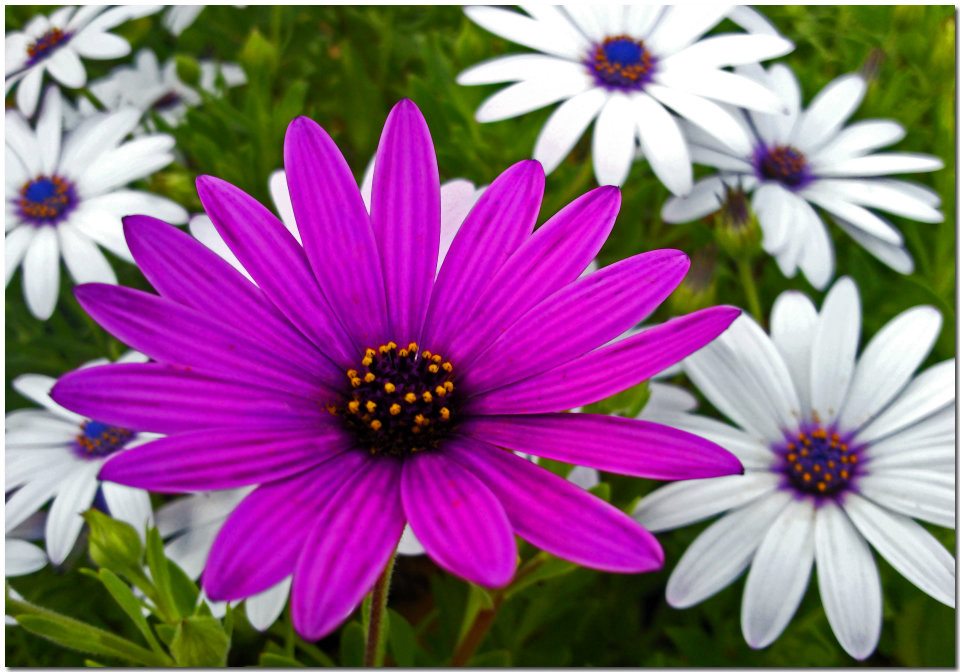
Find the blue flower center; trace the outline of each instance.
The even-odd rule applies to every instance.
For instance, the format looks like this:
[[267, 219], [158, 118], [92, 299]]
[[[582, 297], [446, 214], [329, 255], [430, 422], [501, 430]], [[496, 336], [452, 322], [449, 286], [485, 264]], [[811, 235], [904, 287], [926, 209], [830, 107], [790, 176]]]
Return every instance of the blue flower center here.
[[837, 432], [830, 432], [818, 426], [809, 432], [800, 431], [777, 450], [783, 455], [783, 471], [792, 487], [802, 493], [820, 496], [833, 496], [846, 489], [856, 474], [860, 464], [860, 448], [852, 445]]
[[83, 423], [81, 432], [75, 439], [74, 446], [76, 451], [81, 457], [89, 459], [104, 457], [122, 449], [135, 437], [136, 433], [130, 430], [93, 420], [89, 420]]
[[355, 438], [356, 446], [373, 454], [384, 454], [400, 457], [413, 453], [436, 449], [454, 426], [458, 415], [454, 400], [453, 366], [440, 355], [419, 348], [415, 342], [401, 349], [394, 341], [375, 349], [366, 349], [359, 368], [346, 371], [348, 384], [341, 403], [327, 405], [327, 411], [342, 418], [348, 430]]
[[639, 89], [651, 79], [656, 61], [642, 41], [633, 39], [625, 34], [607, 38], [595, 47], [586, 60], [586, 64], [599, 84], [610, 88], [623, 89]]
[[181, 96], [176, 91], [169, 91], [155, 102], [152, 107], [157, 111], [164, 111], [176, 107], [182, 100]]
[[789, 188], [794, 189], [806, 186], [813, 178], [805, 155], [796, 148], [786, 145], [779, 145], [772, 147], [759, 147], [755, 153], [754, 165], [757, 176], [762, 180], [778, 182]]
[[15, 204], [21, 218], [35, 225], [55, 224], [63, 220], [66, 216], [77, 204], [76, 192], [73, 183], [57, 175], [39, 177], [24, 184], [20, 189], [19, 198], [15, 199]]
[[72, 37], [72, 33], [66, 33], [58, 28], [53, 28], [45, 33], [27, 47], [28, 60], [28, 64], [32, 65], [50, 56], [56, 49], [69, 41]]

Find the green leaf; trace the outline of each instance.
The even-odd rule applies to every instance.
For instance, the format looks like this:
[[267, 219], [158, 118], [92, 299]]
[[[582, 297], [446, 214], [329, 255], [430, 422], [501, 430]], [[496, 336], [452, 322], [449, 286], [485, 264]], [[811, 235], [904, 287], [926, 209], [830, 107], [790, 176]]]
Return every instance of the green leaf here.
[[305, 667], [305, 665], [294, 658], [274, 653], [262, 653], [259, 658], [259, 665], [262, 667]]
[[467, 603], [464, 609], [464, 613], [459, 634], [457, 640], [458, 644], [461, 642], [474, 622], [477, 615], [481, 611], [493, 609], [494, 602], [492, 597], [488, 591], [474, 584], [470, 583], [468, 587]]
[[171, 594], [172, 601], [178, 613], [188, 615], [194, 614], [199, 596], [199, 589], [194, 581], [190, 579], [180, 567], [172, 561], [167, 558], [167, 568], [169, 573]]
[[555, 557], [542, 554], [543, 561], [534, 569], [513, 582], [507, 590], [506, 596], [508, 600], [525, 589], [541, 582], [560, 577], [577, 570], [577, 565]]
[[497, 668], [508, 667], [512, 667], [512, 656], [510, 651], [506, 650], [497, 650], [483, 653], [478, 655], [471, 659], [467, 666], [472, 667]]
[[650, 396], [648, 383], [644, 382], [601, 401], [587, 406], [585, 412], [618, 415], [624, 417], [636, 417], [642, 411]]
[[418, 647], [414, 629], [406, 619], [394, 610], [388, 608], [390, 627], [388, 643], [389, 650], [397, 667], [414, 667], [416, 663], [416, 657], [415, 653]]
[[589, 490], [591, 493], [606, 502], [610, 502], [612, 494], [610, 484], [605, 482], [601, 482]]
[[179, 666], [192, 667], [225, 667], [230, 643], [229, 639], [218, 619], [205, 616], [194, 616], [185, 619], [178, 624], [170, 646], [170, 650]]
[[20, 601], [7, 599], [6, 604], [7, 615], [13, 616], [26, 631], [46, 639], [62, 647], [90, 654], [152, 667], [160, 667], [169, 665], [169, 658], [151, 651], [109, 632], [75, 619]]
[[89, 527], [89, 553], [94, 563], [100, 567], [106, 568], [119, 575], [128, 576], [141, 572], [143, 549], [138, 533], [131, 525], [111, 517], [95, 509], [91, 509], [82, 514]]
[[193, 611], [193, 606], [184, 611], [178, 610], [176, 600], [173, 593], [171, 575], [168, 561], [165, 555], [162, 538], [156, 528], [150, 528], [147, 532], [147, 539], [146, 558], [153, 584], [156, 589], [157, 606], [168, 622], [176, 621], [180, 617], [189, 616]]
[[128, 585], [107, 568], [101, 568], [97, 576], [120, 607], [133, 622], [144, 637], [151, 649], [161, 654], [164, 653], [142, 612], [143, 604], [134, 594]]
[[351, 621], [343, 630], [341, 634], [340, 647], [340, 665], [346, 667], [359, 667], [363, 665], [364, 651], [364, 643], [365, 637], [363, 629], [360, 623], [356, 621]]

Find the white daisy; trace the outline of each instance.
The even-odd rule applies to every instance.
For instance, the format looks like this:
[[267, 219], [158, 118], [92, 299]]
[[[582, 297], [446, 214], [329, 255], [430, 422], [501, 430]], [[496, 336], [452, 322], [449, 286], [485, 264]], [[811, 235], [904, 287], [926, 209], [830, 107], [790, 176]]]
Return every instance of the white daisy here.
[[46, 516], [46, 512], [37, 512], [27, 518], [13, 529], [6, 533], [5, 544], [5, 576], [12, 577], [33, 573], [46, 566], [48, 561], [45, 551], [29, 541], [43, 538]]
[[172, 162], [173, 137], [164, 134], [146, 135], [124, 143], [139, 121], [139, 111], [129, 108], [88, 118], [70, 133], [62, 133], [61, 95], [56, 87], [49, 87], [34, 129], [19, 112], [7, 110], [5, 125], [6, 242], [5, 246], [6, 284], [22, 261], [24, 294], [28, 308], [37, 319], [48, 319], [56, 306], [60, 283], [60, 255], [75, 282], [117, 282], [114, 272], [96, 243], [124, 259], [133, 261], [123, 235], [121, 217], [132, 214], [150, 214], [174, 223], [185, 223], [188, 212], [171, 200], [124, 186], [149, 175]]
[[90, 5], [81, 7], [63, 7], [49, 16], [37, 15], [20, 31], [8, 32], [5, 37], [5, 96], [17, 82], [16, 105], [28, 118], [34, 114], [40, 94], [44, 71], [48, 73], [62, 85], [71, 88], [80, 88], [86, 84], [86, 72], [81, 59], [111, 59], [128, 55], [131, 47], [126, 40], [108, 31], [127, 21], [153, 13], [159, 7], [146, 5], [113, 7]]
[[[181, 81], [177, 75], [175, 59], [170, 59], [161, 67], [153, 50], [143, 49], [137, 53], [133, 64], [119, 67], [106, 77], [91, 84], [91, 92], [110, 110], [116, 110], [126, 106], [134, 107], [144, 113], [153, 112], [171, 126], [179, 125], [186, 113], [187, 108], [198, 105], [202, 99], [198, 92]], [[201, 61], [199, 85], [202, 91], [215, 94], [220, 77], [226, 87], [240, 86], [247, 81], [242, 67], [234, 63], [219, 64], [209, 61]], [[92, 104], [84, 98], [80, 103], [81, 111], [93, 112]]]
[[942, 160], [932, 156], [905, 152], [872, 153], [905, 137], [904, 128], [892, 120], [866, 120], [843, 126], [860, 104], [866, 91], [866, 81], [855, 73], [836, 78], [818, 94], [805, 110], [801, 110], [801, 92], [791, 69], [777, 63], [767, 71], [759, 66], [739, 68], [740, 74], [776, 90], [789, 105], [789, 114], [734, 113], [734, 120], [751, 139], [749, 147], [733, 150], [693, 127], [688, 130], [693, 161], [717, 168], [721, 174], [700, 180], [687, 197], [670, 199], [663, 208], [662, 219], [675, 223], [693, 221], [719, 209], [726, 187], [739, 187], [753, 192], [752, 205], [763, 231], [763, 249], [775, 256], [784, 276], [793, 277], [798, 267], [815, 287], [822, 290], [834, 274], [834, 256], [829, 234], [813, 205], [827, 211], [842, 229], [881, 261], [901, 273], [912, 273], [914, 261], [903, 247], [903, 235], [886, 220], [867, 208], [874, 208], [922, 222], [943, 222], [938, 195], [912, 182], [889, 179], [886, 175], [933, 171], [943, 167]]
[[[149, 496], [145, 491], [111, 483], [100, 483], [97, 477], [102, 464], [119, 450], [128, 449], [157, 438], [155, 434], [137, 433], [80, 416], [56, 404], [48, 395], [56, 379], [38, 374], [24, 374], [13, 380], [13, 389], [44, 408], [15, 410], [6, 415], [5, 446], [5, 490], [8, 495], [5, 510], [5, 529], [10, 532], [52, 499], [44, 534], [47, 554], [53, 564], [61, 564], [72, 550], [83, 525], [81, 513], [90, 508], [99, 490], [111, 515], [132, 525], [142, 533], [153, 518]], [[128, 352], [118, 362], [143, 362], [147, 359], [140, 353]], [[109, 363], [105, 359], [90, 362], [83, 366], [94, 366]]]
[[[727, 66], [752, 63], [786, 54], [794, 48], [791, 42], [775, 34], [725, 34], [700, 39], [731, 13], [732, 5], [627, 6], [582, 3], [568, 6], [524, 5], [527, 15], [491, 6], [472, 6], [465, 10], [470, 19], [496, 35], [541, 52], [501, 56], [468, 69], [457, 78], [459, 83], [469, 85], [515, 82], [487, 99], [476, 112], [477, 121], [490, 122], [514, 117], [563, 100], [540, 132], [533, 154], [548, 173], [557, 167], [595, 118], [592, 159], [599, 184], [623, 184], [636, 154], [637, 140], [654, 173], [673, 194], [688, 194], [692, 185], [692, 170], [685, 132], [673, 113], [688, 120], [733, 151], [748, 152], [750, 138], [720, 101], [766, 112], [782, 112], [785, 106], [773, 92], [749, 78], [724, 70]], [[732, 18], [743, 19], [740, 11]]]
[[875, 650], [882, 622], [881, 583], [869, 544], [915, 586], [947, 605], [955, 606], [955, 559], [916, 519], [951, 528], [955, 527], [955, 359], [939, 363], [914, 378], [914, 372], [929, 354], [941, 327], [941, 315], [932, 307], [918, 306], [901, 313], [876, 334], [857, 359], [861, 314], [857, 287], [844, 277], [828, 292], [819, 315], [811, 301], [798, 292], [784, 292], [773, 306], [770, 337], [748, 316], [742, 316], [720, 338], [682, 363], [690, 378], [710, 402], [736, 425], [686, 413], [658, 413], [655, 419], [713, 440], [737, 455], [745, 465], [746, 475], [669, 484], [642, 500], [633, 515], [653, 532], [672, 529], [728, 511], [697, 538], [680, 560], [667, 583], [666, 598], [672, 606], [685, 609], [729, 586], [748, 566], [741, 621], [748, 645], [759, 649], [772, 643], [787, 626], [805, 593], [812, 567], [816, 564], [820, 596], [833, 631], [846, 652], [861, 660]]
[[192, 5], [174, 5], [169, 7], [162, 18], [162, 22], [165, 28], [174, 36], [178, 36], [191, 25], [193, 24], [201, 12], [205, 9], [205, 5], [201, 4], [196, 4]]
[[[441, 236], [437, 270], [438, 270], [458, 230], [472, 207], [483, 191], [484, 187], [476, 187], [469, 181], [462, 179], [453, 179], [441, 185]], [[248, 274], [220, 236], [208, 216], [201, 214], [191, 218], [189, 226], [191, 234], [249, 278]], [[284, 171], [279, 170], [270, 175], [268, 187], [273, 201], [281, 220], [297, 241], [301, 242], [287, 185]], [[361, 195], [369, 211], [372, 190], [374, 162], [371, 161], [364, 175], [361, 187]]]

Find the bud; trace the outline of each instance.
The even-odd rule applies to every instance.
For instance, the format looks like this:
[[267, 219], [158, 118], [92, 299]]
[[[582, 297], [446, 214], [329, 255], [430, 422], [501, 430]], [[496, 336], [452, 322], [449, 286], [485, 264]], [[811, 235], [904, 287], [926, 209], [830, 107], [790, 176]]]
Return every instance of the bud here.
[[264, 37], [258, 30], [254, 28], [247, 39], [240, 53], [239, 59], [246, 72], [250, 73], [257, 72], [264, 72], [271, 73], [276, 70], [278, 58], [276, 46]]
[[183, 54], [176, 54], [175, 61], [177, 77], [185, 84], [192, 87], [200, 86], [201, 70], [199, 62], [191, 56]]
[[95, 509], [91, 509], [82, 514], [89, 527], [89, 554], [95, 564], [122, 576], [129, 576], [140, 572], [144, 549], [138, 533], [131, 525], [113, 518]]
[[716, 292], [715, 271], [717, 254], [715, 246], [708, 245], [693, 253], [689, 272], [683, 282], [668, 298], [668, 304], [672, 314], [684, 314], [712, 306], [716, 304]]
[[713, 216], [715, 241], [720, 249], [727, 255], [738, 260], [748, 260], [758, 255], [761, 250], [762, 233], [755, 215], [751, 210], [748, 197], [740, 184], [734, 185], [724, 184], [725, 191], [720, 208]]

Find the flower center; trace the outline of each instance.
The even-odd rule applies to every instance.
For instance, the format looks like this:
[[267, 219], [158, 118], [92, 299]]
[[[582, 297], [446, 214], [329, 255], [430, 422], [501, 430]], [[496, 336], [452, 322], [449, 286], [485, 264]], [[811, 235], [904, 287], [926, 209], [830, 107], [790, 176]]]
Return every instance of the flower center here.
[[176, 107], [182, 100], [181, 96], [176, 91], [169, 91], [157, 100], [153, 105], [153, 109], [157, 111], [164, 111]]
[[648, 82], [653, 73], [655, 60], [642, 41], [634, 39], [626, 35], [618, 35], [607, 38], [595, 47], [586, 60], [587, 65], [600, 85], [621, 89], [638, 89]]
[[31, 65], [46, 58], [60, 46], [71, 40], [72, 34], [66, 33], [58, 28], [52, 28], [32, 43], [27, 47], [28, 61]]
[[88, 420], [81, 425], [82, 432], [75, 438], [74, 447], [77, 454], [84, 458], [91, 459], [104, 457], [122, 449], [136, 436], [135, 432], [124, 428], [110, 425], [93, 420]]
[[846, 489], [856, 475], [860, 461], [860, 447], [852, 446], [839, 434], [818, 426], [810, 432], [799, 432], [788, 440], [779, 450], [784, 459], [783, 470], [790, 485], [800, 492], [821, 496], [834, 495]]
[[73, 184], [64, 178], [55, 176], [41, 176], [24, 184], [21, 188], [15, 203], [22, 219], [27, 220], [36, 225], [55, 224], [62, 220], [77, 204], [76, 192]]
[[330, 413], [341, 417], [361, 448], [373, 454], [400, 456], [438, 448], [442, 439], [448, 435], [455, 422], [455, 409], [451, 402], [454, 389], [452, 364], [440, 355], [420, 350], [415, 342], [401, 349], [393, 341], [376, 349], [367, 349], [358, 369], [347, 370], [349, 388], [341, 405], [330, 404], [327, 409]]
[[813, 179], [805, 155], [794, 147], [785, 145], [779, 145], [771, 148], [763, 147], [758, 148], [754, 157], [754, 163], [757, 176], [762, 180], [778, 182], [790, 188], [798, 188], [806, 185]]

